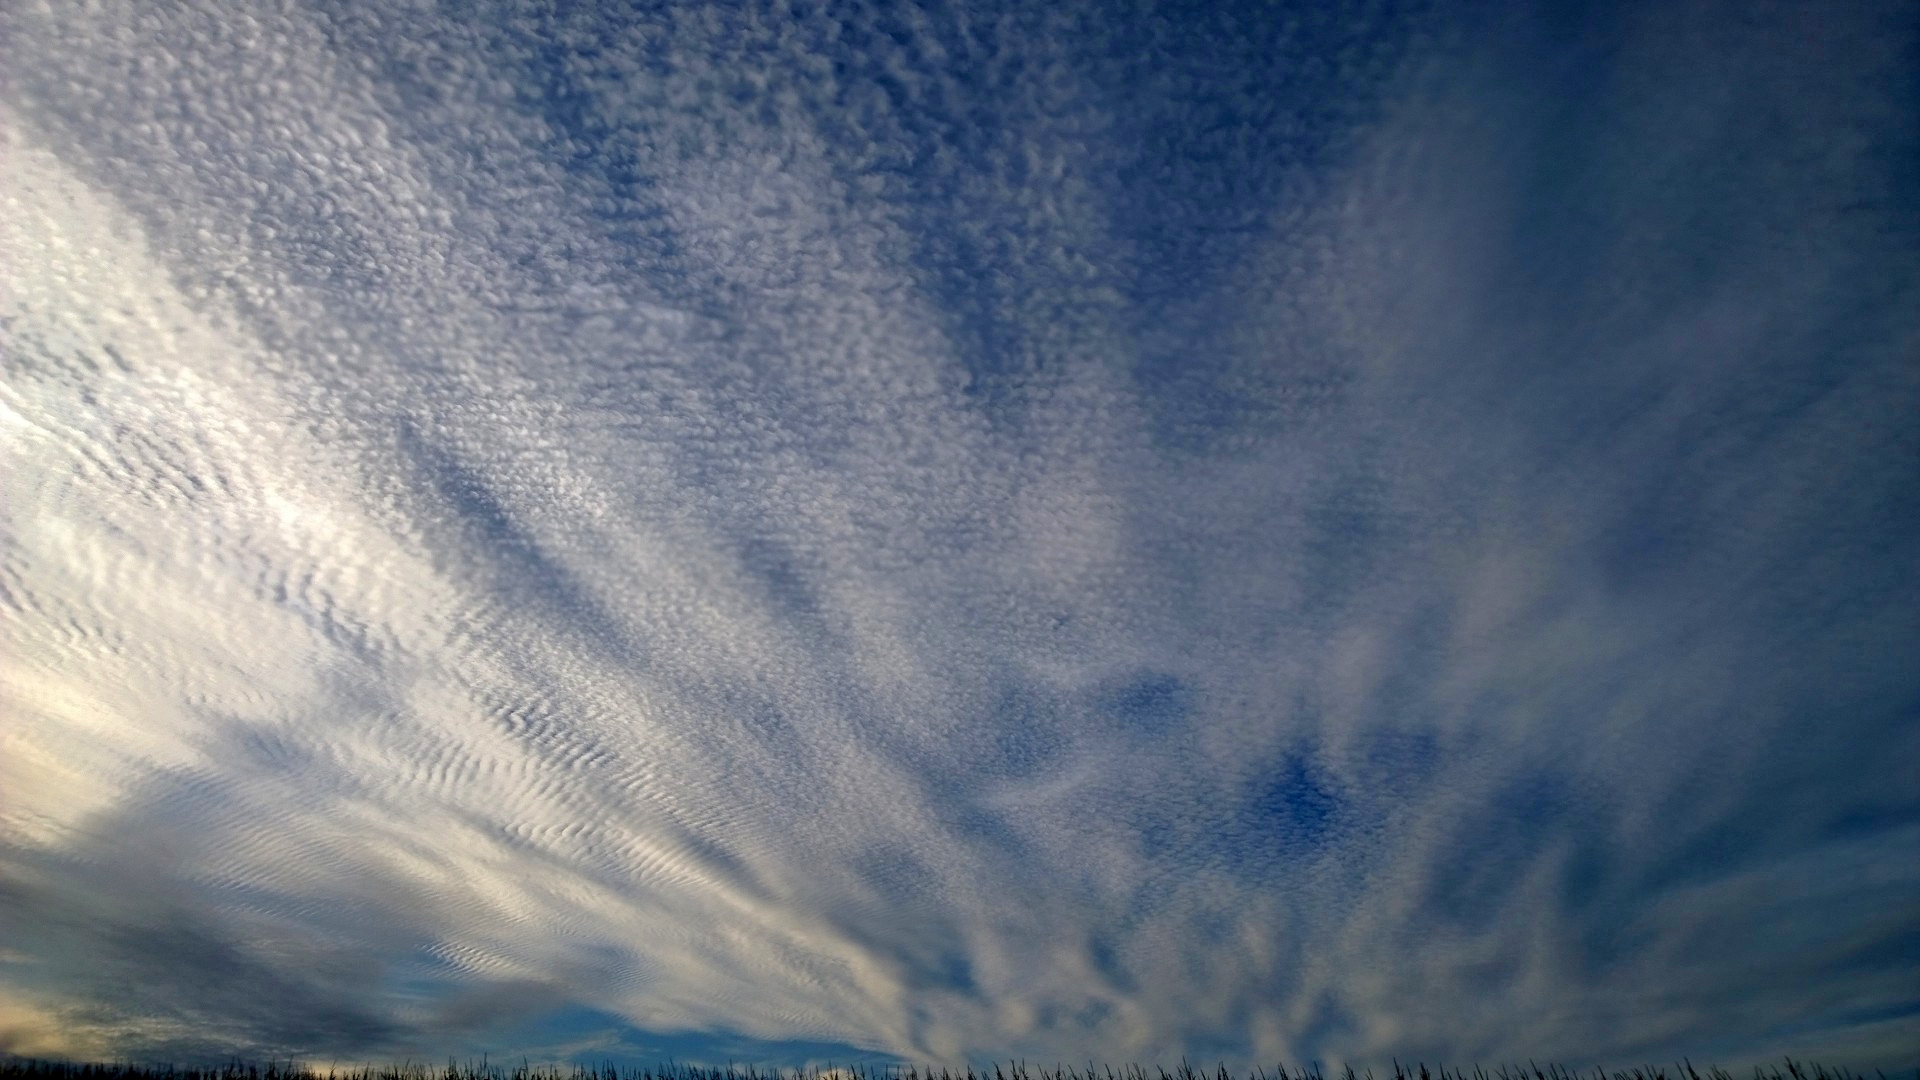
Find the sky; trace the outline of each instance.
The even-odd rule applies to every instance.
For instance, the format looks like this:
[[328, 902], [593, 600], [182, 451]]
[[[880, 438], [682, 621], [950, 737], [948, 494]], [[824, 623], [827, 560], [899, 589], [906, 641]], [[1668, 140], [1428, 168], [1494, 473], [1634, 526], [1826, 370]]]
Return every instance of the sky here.
[[1819, 1061], [1903, 1070], [1920, 1063], [1920, 22], [1903, 2], [1306, 3], [992, 0], [705, 2], [9, 0], [0, 25], [0, 1051], [127, 1060], [415, 1061], [484, 1054], [557, 1062], [1467, 1062]]

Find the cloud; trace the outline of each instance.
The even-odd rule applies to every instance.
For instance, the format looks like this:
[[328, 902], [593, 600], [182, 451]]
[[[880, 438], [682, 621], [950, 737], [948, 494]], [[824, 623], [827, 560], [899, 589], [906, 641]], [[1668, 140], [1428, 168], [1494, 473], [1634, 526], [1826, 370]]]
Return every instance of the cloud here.
[[22, 1048], [79, 1030], [87, 1055], [331, 1059], [457, 1053], [550, 1015], [527, 1045], [962, 1058], [1321, 1060], [1811, 1056], [1884, 1066], [1908, 1053], [1920, 816], [1911, 799], [1915, 573], [1911, 234], [1897, 34], [1867, 8], [1807, 25], [1705, 5], [1575, 13], [1487, 28], [1459, 13], [1145, 12], [1132, 19], [1048, 9], [690, 7], [661, 12], [359, 6], [235, 16], [159, 5], [10, 9], [5, 162], [5, 505], [0, 756], [0, 1031]]
[[0, 1052], [42, 1058], [64, 1058], [72, 1060], [92, 1060], [108, 1055], [110, 1044], [102, 1040], [78, 1036], [69, 1018], [56, 1015], [45, 1009], [26, 1002], [9, 999], [0, 1003]]

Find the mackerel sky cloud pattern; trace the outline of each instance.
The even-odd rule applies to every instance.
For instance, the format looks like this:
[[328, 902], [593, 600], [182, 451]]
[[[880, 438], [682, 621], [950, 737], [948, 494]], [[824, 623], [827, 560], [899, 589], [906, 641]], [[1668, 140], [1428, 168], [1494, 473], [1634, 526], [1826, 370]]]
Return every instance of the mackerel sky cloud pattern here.
[[126, 1059], [359, 1061], [507, 1052], [555, 1061], [1041, 1061], [1758, 1060], [1789, 1053], [1860, 1067], [1911, 1068], [1920, 1043], [1920, 161], [1914, 20], [1903, 4], [603, 3], [20, 3], [0, 5], [0, 441], [0, 1051]]

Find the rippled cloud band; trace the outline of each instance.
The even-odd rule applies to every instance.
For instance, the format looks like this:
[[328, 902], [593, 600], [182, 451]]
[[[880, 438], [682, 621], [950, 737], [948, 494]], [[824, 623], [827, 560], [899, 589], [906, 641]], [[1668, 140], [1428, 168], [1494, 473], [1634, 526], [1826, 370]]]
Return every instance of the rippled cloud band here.
[[0, 574], [0, 1050], [115, 1058], [367, 1060], [489, 1051], [563, 1060], [1260, 1061], [1760, 1059], [1785, 1052], [1904, 1069], [1920, 1051], [1920, 260], [1913, 19], [1900, 5], [1039, 4], [22, 3], [0, 7], [0, 436], [5, 446]]

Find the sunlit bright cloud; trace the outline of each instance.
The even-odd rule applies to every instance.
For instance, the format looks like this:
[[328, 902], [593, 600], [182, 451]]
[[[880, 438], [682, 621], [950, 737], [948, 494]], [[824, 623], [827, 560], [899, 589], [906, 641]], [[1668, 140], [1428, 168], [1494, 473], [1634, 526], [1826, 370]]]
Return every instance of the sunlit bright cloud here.
[[283, 5], [47, 4], [2, 11], [0, 498], [0, 1051], [159, 1058], [289, 1055], [336, 1061], [490, 1051], [562, 1058], [1326, 1061], [1818, 1057], [1841, 1065], [1911, 1065], [1920, 938], [1920, 577], [1914, 201], [1911, 31], [1892, 5], [1754, 13], [1719, 5], [1628, 5], [1493, 20], [1441, 10], [895, 5]]

